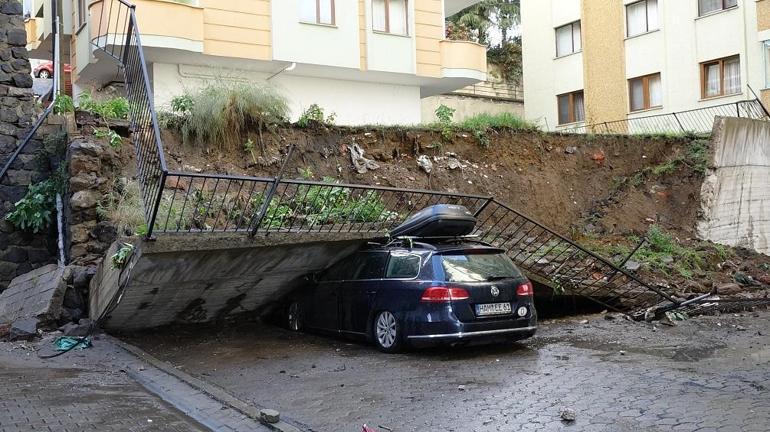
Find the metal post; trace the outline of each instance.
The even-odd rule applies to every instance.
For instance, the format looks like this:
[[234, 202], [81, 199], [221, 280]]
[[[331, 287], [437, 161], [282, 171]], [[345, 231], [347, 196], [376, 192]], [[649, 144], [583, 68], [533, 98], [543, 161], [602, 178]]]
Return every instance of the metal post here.
[[737, 102], [735, 103], [736, 107], [736, 114], [737, 114], [736, 116], [740, 118], [741, 117], [740, 114], [740, 109], [739, 102]]
[[60, 54], [60, 22], [58, 2], [60, 0], [52, 0], [52, 18], [53, 54], [54, 73], [53, 80], [52, 103], [55, 101], [61, 91], [61, 78], [63, 75], [63, 69]]
[[681, 122], [678, 117], [676, 112], [674, 112], [673, 115], [682, 132], [684, 133], [685, 131]]
[[268, 193], [265, 197], [259, 211], [255, 217], [255, 221], [250, 236], [253, 237], [257, 232], [261, 223], [263, 220], [270, 204], [279, 184], [283, 177], [286, 168], [295, 148], [294, 144], [292, 144], [289, 149], [277, 177], [274, 180]]

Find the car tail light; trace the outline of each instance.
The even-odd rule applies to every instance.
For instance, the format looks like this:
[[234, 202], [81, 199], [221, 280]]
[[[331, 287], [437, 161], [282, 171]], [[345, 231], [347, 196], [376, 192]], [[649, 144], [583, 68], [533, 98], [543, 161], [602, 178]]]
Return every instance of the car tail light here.
[[430, 287], [425, 290], [421, 298], [421, 302], [447, 302], [467, 299], [470, 297], [467, 290], [460, 288], [438, 287]]
[[526, 283], [519, 285], [516, 292], [517, 296], [533, 296], [534, 292], [532, 283], [528, 281]]

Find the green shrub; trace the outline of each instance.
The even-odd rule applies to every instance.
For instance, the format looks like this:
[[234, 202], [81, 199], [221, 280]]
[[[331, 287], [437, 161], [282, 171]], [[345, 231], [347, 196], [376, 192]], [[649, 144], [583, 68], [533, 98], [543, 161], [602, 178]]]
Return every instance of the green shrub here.
[[108, 138], [110, 146], [114, 149], [119, 149], [122, 145], [122, 137], [111, 129], [107, 128], [94, 129], [93, 133], [96, 138]]
[[15, 204], [14, 210], [6, 215], [6, 220], [21, 230], [39, 233], [48, 228], [52, 222], [55, 211], [55, 197], [58, 190], [55, 180], [50, 179], [36, 184], [30, 185], [25, 196]]
[[326, 116], [323, 108], [316, 104], [311, 104], [300, 116], [297, 122], [297, 125], [302, 128], [306, 128], [314, 123], [328, 125], [333, 125], [336, 118], [336, 113], [333, 112]]
[[107, 99], [103, 101], [98, 101], [93, 98], [90, 92], [86, 91], [81, 93], [78, 99], [78, 105], [81, 110], [96, 114], [106, 119], [127, 119], [130, 111], [130, 106], [127, 99], [123, 97], [118, 97]]
[[73, 101], [71, 97], [65, 94], [60, 94], [54, 99], [54, 109], [53, 107], [54, 114], [58, 114], [69, 113], [74, 112], [74, 105]]
[[188, 94], [184, 94], [177, 96], [173, 97], [171, 101], [171, 108], [173, 112], [184, 115], [189, 113], [192, 111], [194, 104], [192, 97]]
[[181, 129], [185, 142], [197, 144], [202, 147], [214, 146], [222, 150], [234, 150], [244, 142], [245, 133], [255, 129], [261, 131], [268, 125], [286, 121], [289, 111], [287, 100], [272, 87], [251, 83], [235, 83], [217, 82], [208, 85], [188, 95], [192, 104], [184, 106], [190, 111], [184, 117]]
[[468, 118], [462, 121], [459, 125], [461, 129], [471, 130], [490, 129], [488, 128], [499, 129], [519, 129], [536, 130], [537, 126], [511, 113], [488, 114], [482, 113]]
[[442, 137], [445, 140], [451, 140], [454, 133], [453, 122], [453, 117], [456, 110], [445, 105], [441, 104], [434, 112], [438, 120], [438, 127]]

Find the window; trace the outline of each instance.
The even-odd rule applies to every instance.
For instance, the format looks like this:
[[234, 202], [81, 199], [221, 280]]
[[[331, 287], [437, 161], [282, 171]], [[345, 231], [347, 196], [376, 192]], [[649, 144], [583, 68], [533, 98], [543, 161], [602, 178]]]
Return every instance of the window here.
[[631, 37], [659, 29], [658, 16], [658, 0], [643, 0], [626, 6], [627, 30], [627, 36]]
[[356, 255], [349, 256], [339, 261], [320, 274], [318, 278], [319, 281], [339, 281], [352, 279], [353, 273], [358, 267], [358, 264], [361, 263], [361, 254], [354, 254]]
[[453, 254], [440, 256], [441, 262], [445, 275], [445, 281], [450, 282], [482, 282], [503, 279], [521, 278], [522, 276], [511, 260], [504, 254]]
[[740, 73], [740, 64], [739, 55], [707, 62], [701, 64], [702, 86], [702, 98], [708, 98], [742, 93], [742, 89]]
[[388, 254], [385, 252], [366, 252], [360, 254], [363, 256], [363, 260], [359, 265], [355, 275], [354, 279], [364, 280], [373, 279], [379, 279], [383, 277], [388, 259]]
[[572, 23], [556, 28], [556, 56], [560, 57], [581, 51], [582, 50], [581, 33], [581, 27], [580, 20]]
[[331, 25], [335, 25], [335, 7], [334, 0], [300, 0], [300, 19], [302, 22], [319, 24]]
[[420, 256], [403, 252], [392, 252], [388, 264], [386, 274], [386, 278], [415, 278], [419, 273], [421, 260]]
[[731, 8], [737, 6], [737, 0], [698, 0], [699, 12], [699, 16], [701, 16], [714, 12]]
[[565, 124], [583, 121], [585, 120], [584, 103], [584, 95], [582, 90], [557, 96], [558, 102], [558, 110], [559, 124]]
[[87, 4], [87, 0], [78, 0], [78, 27], [83, 26], [86, 22], [88, 12], [86, 2]]
[[373, 27], [374, 31], [403, 35], [408, 35], [408, 0], [372, 0]]
[[662, 106], [662, 92], [661, 77], [659, 73], [649, 75], [632, 79], [629, 80], [629, 89], [630, 111], [639, 111]]

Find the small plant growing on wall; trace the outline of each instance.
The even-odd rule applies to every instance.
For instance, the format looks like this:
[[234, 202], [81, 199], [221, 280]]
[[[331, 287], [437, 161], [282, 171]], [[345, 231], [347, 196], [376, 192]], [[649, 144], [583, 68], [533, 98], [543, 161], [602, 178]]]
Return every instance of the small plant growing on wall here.
[[438, 123], [442, 137], [446, 140], [450, 140], [452, 138], [453, 130], [453, 117], [456, 110], [445, 105], [442, 104], [435, 110], [435, 114], [438, 120]]
[[65, 94], [59, 94], [56, 98], [54, 102], [54, 106], [53, 110], [55, 114], [61, 114], [74, 112], [74, 106], [73, 101], [71, 97]]
[[250, 154], [253, 162], [256, 166], [257, 162], [254, 152], [255, 148], [255, 144], [252, 139], [249, 138], [244, 144], [244, 150]]
[[333, 125], [336, 119], [336, 113], [333, 112], [328, 115], [325, 115], [324, 109], [317, 104], [311, 104], [300, 116], [297, 122], [297, 125], [302, 128], [306, 128], [314, 124]]
[[96, 138], [108, 138], [109, 145], [114, 149], [119, 149], [122, 145], [122, 140], [121, 136], [114, 131], [108, 128], [104, 129], [95, 129], [93, 133]]
[[135, 246], [129, 243], [122, 243], [120, 247], [116, 253], [111, 256], [112, 267], [116, 269], [120, 269], [124, 268], [133, 254], [135, 249]]

